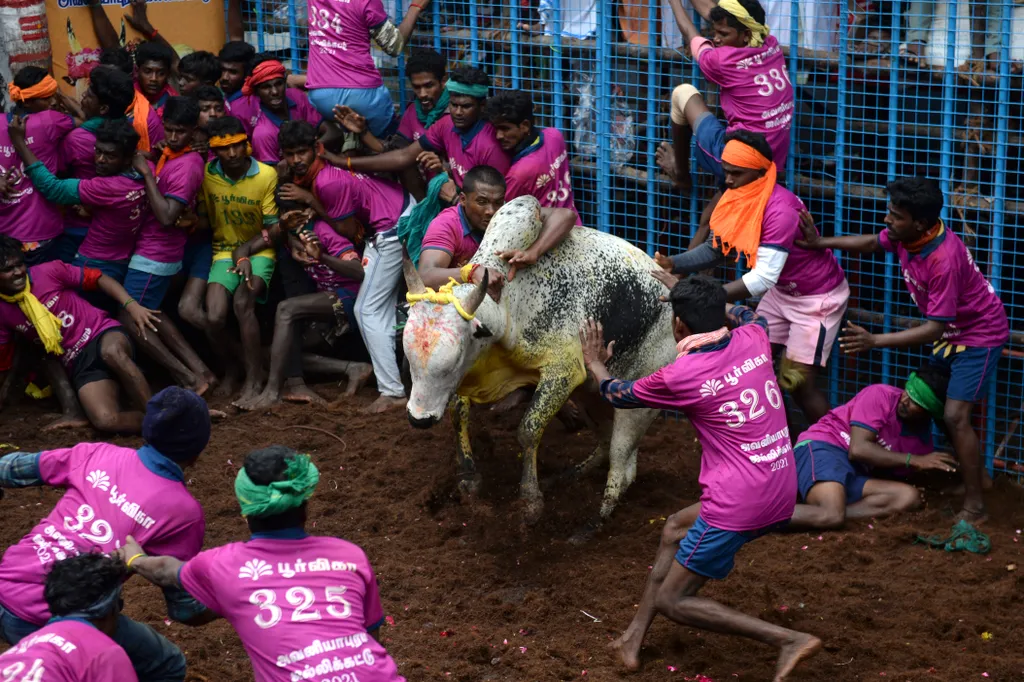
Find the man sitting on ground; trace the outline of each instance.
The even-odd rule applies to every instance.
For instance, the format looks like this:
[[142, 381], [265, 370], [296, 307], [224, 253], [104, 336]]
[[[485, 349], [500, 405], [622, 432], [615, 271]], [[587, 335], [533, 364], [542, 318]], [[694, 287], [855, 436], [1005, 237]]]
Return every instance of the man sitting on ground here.
[[796, 439], [795, 455], [801, 504], [796, 505], [791, 526], [825, 529], [840, 529], [847, 519], [877, 518], [915, 509], [921, 505], [921, 494], [915, 487], [902, 482], [881, 479], [871, 476], [873, 470], [898, 469], [956, 471], [956, 459], [947, 453], [934, 451], [931, 433], [933, 421], [942, 422], [948, 375], [938, 367], [927, 365], [909, 377], [904, 389], [882, 384], [868, 386], [847, 403], [835, 408]]

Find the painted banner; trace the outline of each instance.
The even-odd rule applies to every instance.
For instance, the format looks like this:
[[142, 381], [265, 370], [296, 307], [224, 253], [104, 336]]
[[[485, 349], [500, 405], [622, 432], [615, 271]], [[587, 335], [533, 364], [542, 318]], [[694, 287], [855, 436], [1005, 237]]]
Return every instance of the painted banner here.
[[[79, 97], [84, 91], [88, 74], [98, 61], [100, 51], [89, 9], [85, 0], [45, 0], [53, 58], [53, 74], [66, 93]], [[196, 50], [208, 50], [216, 54], [225, 42], [224, 8], [223, 0], [148, 0], [146, 7], [150, 22], [181, 56]], [[123, 45], [131, 52], [144, 38], [130, 26], [123, 17], [132, 11], [129, 0], [103, 0], [103, 7]]]

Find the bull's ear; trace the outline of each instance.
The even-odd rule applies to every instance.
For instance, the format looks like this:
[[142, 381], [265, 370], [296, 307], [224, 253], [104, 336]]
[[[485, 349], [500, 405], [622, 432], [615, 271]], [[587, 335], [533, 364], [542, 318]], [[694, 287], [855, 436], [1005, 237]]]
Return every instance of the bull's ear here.
[[485, 338], [493, 336], [491, 331], [482, 323], [478, 323], [474, 326], [476, 327], [473, 333], [473, 338]]

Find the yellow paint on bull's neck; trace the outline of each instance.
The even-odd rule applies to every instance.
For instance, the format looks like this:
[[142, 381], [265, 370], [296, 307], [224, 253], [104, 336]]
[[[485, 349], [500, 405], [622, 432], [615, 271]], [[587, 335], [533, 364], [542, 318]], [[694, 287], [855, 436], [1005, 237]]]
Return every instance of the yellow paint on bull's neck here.
[[529, 347], [521, 342], [514, 349], [508, 349], [499, 343], [489, 346], [474, 363], [463, 379], [456, 393], [477, 403], [490, 403], [500, 400], [520, 387], [537, 385], [543, 372], [545, 379], [555, 378], [563, 373], [569, 385], [578, 386], [587, 376], [578, 339], [569, 339], [552, 335], [535, 345]]
[[463, 318], [468, 321], [474, 319], [474, 313], [468, 313], [463, 307], [460, 300], [456, 297], [453, 291], [453, 287], [459, 284], [454, 278], [449, 278], [449, 282], [442, 286], [436, 291], [431, 288], [427, 287], [424, 293], [420, 294], [407, 293], [407, 302], [411, 305], [421, 301], [426, 301], [439, 304], [452, 304]]

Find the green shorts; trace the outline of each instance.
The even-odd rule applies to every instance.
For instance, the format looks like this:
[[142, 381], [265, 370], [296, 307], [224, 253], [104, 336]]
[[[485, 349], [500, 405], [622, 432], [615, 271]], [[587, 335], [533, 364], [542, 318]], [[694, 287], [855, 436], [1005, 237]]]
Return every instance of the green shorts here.
[[[234, 294], [241, 282], [241, 276], [228, 270], [234, 266], [232, 259], [221, 259], [213, 261], [208, 280], [210, 284], [215, 283], [219, 284], [228, 290], [229, 294]], [[269, 292], [270, 281], [275, 269], [275, 259], [263, 256], [252, 256], [250, 259], [253, 275], [260, 278], [265, 283], [265, 290], [262, 296], [258, 299], [259, 304], [265, 302]]]

